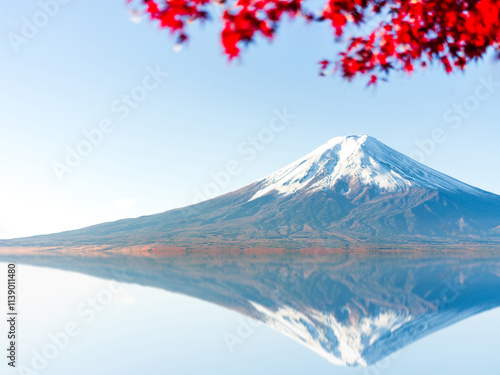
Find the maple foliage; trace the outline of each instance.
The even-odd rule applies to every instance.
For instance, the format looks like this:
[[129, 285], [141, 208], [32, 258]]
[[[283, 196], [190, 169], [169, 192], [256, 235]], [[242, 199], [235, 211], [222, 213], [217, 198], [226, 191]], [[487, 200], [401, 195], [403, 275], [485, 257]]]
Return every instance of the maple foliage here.
[[258, 37], [273, 39], [280, 22], [286, 17], [302, 18], [309, 22], [326, 22], [331, 26], [333, 38], [344, 44], [338, 57], [334, 62], [323, 60], [319, 62], [321, 75], [325, 75], [331, 67], [349, 80], [358, 75], [369, 75], [369, 85], [376, 83], [381, 74], [386, 74], [392, 70], [398, 70], [410, 73], [417, 67], [425, 68], [434, 61], [442, 65], [447, 73], [464, 69], [468, 63], [484, 56], [488, 49], [494, 49], [498, 54], [500, 39], [500, 0], [328, 0], [322, 9], [314, 13], [305, 9], [306, 0], [135, 0], [140, 2], [143, 11], [153, 20], [176, 35], [179, 44], [188, 41], [187, 29], [188, 23], [207, 20], [215, 7], [223, 7], [221, 39], [224, 52], [230, 60], [240, 56], [242, 47]]

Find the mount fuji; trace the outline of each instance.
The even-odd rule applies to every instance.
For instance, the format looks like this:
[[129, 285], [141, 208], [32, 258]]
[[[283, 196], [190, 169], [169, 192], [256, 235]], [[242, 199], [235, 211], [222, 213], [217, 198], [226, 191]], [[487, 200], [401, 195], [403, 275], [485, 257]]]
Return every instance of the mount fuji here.
[[1, 241], [2, 246], [69, 246], [94, 245], [125, 246], [155, 243], [171, 246], [198, 246], [212, 244], [241, 245], [278, 243], [284, 246], [314, 246], [341, 247], [356, 243], [445, 243], [466, 241], [476, 243], [491, 242], [497, 244], [500, 239], [500, 196], [471, 186], [423, 165], [367, 135], [334, 138], [304, 157], [268, 176], [236, 191], [190, 206], [140, 218], [121, 220], [57, 234]]

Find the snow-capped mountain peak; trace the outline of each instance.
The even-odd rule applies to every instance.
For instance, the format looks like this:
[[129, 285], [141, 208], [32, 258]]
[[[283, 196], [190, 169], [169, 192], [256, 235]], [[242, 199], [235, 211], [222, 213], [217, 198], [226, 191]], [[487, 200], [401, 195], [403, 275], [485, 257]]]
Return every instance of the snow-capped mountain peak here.
[[366, 366], [375, 362], [379, 359], [384, 357], [384, 354], [376, 353], [371, 353], [370, 358], [366, 358], [366, 351], [372, 347], [379, 341], [384, 341], [384, 337], [412, 321], [411, 315], [394, 311], [385, 311], [374, 317], [362, 317], [357, 323], [341, 323], [333, 315], [311, 309], [300, 311], [289, 306], [283, 306], [275, 311], [251, 301], [253, 308], [261, 314], [261, 318], [267, 326], [299, 342], [334, 364], [345, 366]]
[[352, 187], [373, 186], [379, 189], [381, 193], [388, 192], [406, 191], [411, 187], [417, 187], [454, 192], [465, 192], [476, 195], [481, 195], [486, 192], [468, 185], [427, 167], [391, 148], [385, 145], [374, 138], [364, 134], [359, 136], [346, 136], [333, 138], [306, 156], [268, 176], [258, 182], [260, 187], [250, 200], [256, 199], [270, 193], [275, 192], [282, 196], [292, 195], [300, 190], [304, 191], [332, 190], [345, 195], [350, 194]]

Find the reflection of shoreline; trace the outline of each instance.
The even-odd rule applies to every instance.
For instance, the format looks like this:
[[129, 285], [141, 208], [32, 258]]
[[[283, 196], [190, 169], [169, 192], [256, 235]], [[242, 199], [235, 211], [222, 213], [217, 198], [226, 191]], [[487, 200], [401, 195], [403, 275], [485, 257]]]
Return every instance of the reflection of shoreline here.
[[302, 343], [334, 363], [348, 365], [361, 365], [372, 364], [420, 338], [470, 316], [500, 305], [500, 253], [449, 252], [443, 255], [437, 251], [431, 254], [419, 251], [403, 254], [399, 252], [311, 252], [264, 253], [260, 250], [254, 252], [198, 251], [157, 252], [145, 250], [144, 256], [127, 256], [126, 252], [84, 251], [77, 252], [40, 252], [35, 255], [0, 255], [0, 260], [67, 270], [120, 281], [154, 287], [190, 296], [216, 304], [261, 321], [278, 331]]
[[4, 246], [0, 239], [0, 255], [36, 255], [57, 256], [68, 255], [97, 257], [121, 255], [135, 257], [163, 257], [193, 255], [198, 256], [203, 254], [214, 255], [241, 254], [245, 255], [298, 254], [302, 255], [327, 254], [357, 254], [361, 256], [371, 254], [377, 256], [387, 254], [397, 254], [407, 256], [426, 256], [430, 255], [439, 256], [446, 254], [457, 256], [483, 257], [500, 255], [500, 245], [489, 243], [480, 244], [474, 243], [444, 244], [430, 244], [370, 245], [351, 245], [347, 248], [343, 247], [330, 247], [321, 245], [290, 248], [277, 245], [269, 246], [251, 246], [251, 244], [241, 245], [201, 245], [173, 246], [157, 243], [142, 245], [124, 246], [106, 245], [58, 246]]

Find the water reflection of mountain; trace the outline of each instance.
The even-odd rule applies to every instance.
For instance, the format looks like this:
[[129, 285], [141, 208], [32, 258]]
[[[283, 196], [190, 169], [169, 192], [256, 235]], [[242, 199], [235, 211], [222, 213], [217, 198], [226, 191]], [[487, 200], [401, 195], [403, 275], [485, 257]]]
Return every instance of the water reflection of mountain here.
[[295, 255], [203, 254], [179, 255], [163, 257], [136, 257], [114, 256], [109, 257], [43, 256], [1, 256], [0, 260], [64, 269], [110, 279], [156, 287], [209, 301], [262, 321], [267, 325], [299, 341], [334, 363], [345, 365], [369, 365], [420, 338], [470, 316], [500, 305], [500, 255], [470, 256], [404, 255], [400, 254], [350, 255], [346, 253], [325, 255], [320, 253]]

